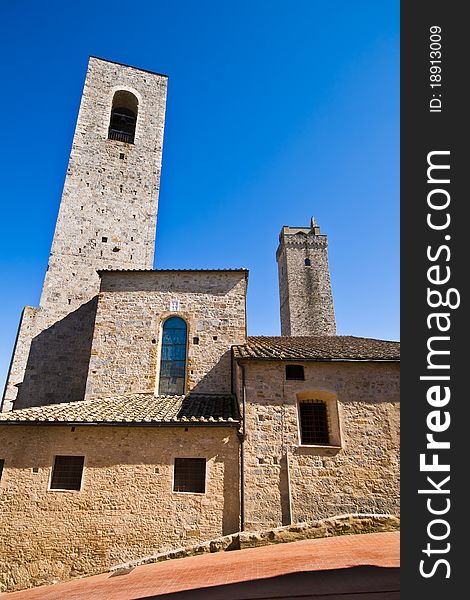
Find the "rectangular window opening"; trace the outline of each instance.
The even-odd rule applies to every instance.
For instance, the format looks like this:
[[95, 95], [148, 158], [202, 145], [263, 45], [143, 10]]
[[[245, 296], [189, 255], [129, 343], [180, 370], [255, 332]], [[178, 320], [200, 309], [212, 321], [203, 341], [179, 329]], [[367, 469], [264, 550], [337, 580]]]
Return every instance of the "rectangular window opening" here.
[[304, 374], [304, 367], [301, 365], [286, 365], [286, 380], [298, 380], [302, 381], [305, 379]]
[[301, 444], [306, 445], [329, 445], [330, 441], [326, 403], [321, 401], [316, 401], [304, 401], [300, 402], [299, 407], [301, 438]]
[[4, 463], [5, 462], [4, 459], [0, 459], [0, 479], [1, 481], [3, 471]]
[[84, 461], [84, 456], [56, 456], [53, 468], [50, 489], [69, 490], [79, 491], [81, 487]]
[[174, 469], [174, 483], [173, 492], [179, 492], [205, 493], [206, 458], [175, 458]]

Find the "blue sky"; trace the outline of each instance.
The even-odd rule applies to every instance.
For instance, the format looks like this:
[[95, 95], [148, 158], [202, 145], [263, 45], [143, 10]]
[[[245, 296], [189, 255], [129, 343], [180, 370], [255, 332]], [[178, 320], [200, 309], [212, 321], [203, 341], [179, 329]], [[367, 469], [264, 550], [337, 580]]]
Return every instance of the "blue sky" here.
[[282, 225], [305, 226], [313, 214], [329, 238], [329, 255], [338, 333], [399, 340], [399, 1], [255, 1], [219, 2], [208, 0], [170, 2], [159, 0], [125, 3], [117, 1], [43, 2], [16, 0], [0, 7], [3, 91], [0, 97], [2, 118], [0, 156], [2, 175], [2, 220], [0, 242], [0, 264], [3, 292], [0, 296], [0, 380], [5, 378], [22, 306], [38, 304], [56, 218], [89, 54], [169, 75], [169, 85], [155, 267], [160, 268], [249, 267], [248, 334], [279, 335], [279, 304], [275, 250]]

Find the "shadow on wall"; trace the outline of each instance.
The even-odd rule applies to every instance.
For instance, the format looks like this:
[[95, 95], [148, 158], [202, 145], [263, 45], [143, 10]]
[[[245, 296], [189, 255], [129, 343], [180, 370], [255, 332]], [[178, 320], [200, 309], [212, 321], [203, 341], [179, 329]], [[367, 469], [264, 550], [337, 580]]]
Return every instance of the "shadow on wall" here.
[[[240, 496], [239, 489], [240, 467], [239, 460], [234, 460], [230, 461], [225, 461], [224, 475], [223, 480], [223, 495], [224, 499], [222, 521], [222, 535], [228, 535], [234, 533], [240, 530], [240, 524], [239, 520], [240, 512]], [[216, 460], [221, 460], [218, 456]]]
[[82, 400], [84, 396], [91, 350], [98, 297], [94, 298], [38, 334], [32, 341], [26, 366], [23, 382], [16, 385], [19, 389], [17, 398], [14, 405], [14, 409], [73, 401]]
[[400, 593], [399, 569], [364, 565], [357, 567], [320, 571], [312, 571], [293, 573], [267, 578], [208, 587], [152, 596], [140, 597], [135, 600], [223, 600], [237, 600], [255, 598], [276, 598], [276, 600], [285, 600], [295, 598], [322, 600], [344, 600], [348, 598], [375, 600], [399, 600]]
[[[227, 350], [222, 354], [217, 362], [202, 376], [200, 380], [191, 387], [190, 393], [195, 394], [231, 394], [231, 350]], [[191, 369], [191, 360], [188, 361], [188, 373]], [[191, 375], [189, 375], [189, 379], [191, 382]]]
[[289, 525], [293, 522], [292, 519], [291, 509], [289, 495], [289, 475], [288, 470], [289, 468], [287, 455], [284, 453], [281, 458], [280, 462], [279, 481], [279, 487], [281, 510], [282, 525]]

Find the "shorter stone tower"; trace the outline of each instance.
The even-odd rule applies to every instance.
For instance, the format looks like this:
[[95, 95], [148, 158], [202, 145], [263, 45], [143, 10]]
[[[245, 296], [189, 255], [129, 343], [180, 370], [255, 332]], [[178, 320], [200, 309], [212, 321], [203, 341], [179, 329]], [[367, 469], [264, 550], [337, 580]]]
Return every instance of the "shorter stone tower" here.
[[280, 243], [276, 253], [276, 258], [278, 263], [280, 298], [281, 336], [303, 336], [336, 335], [336, 328], [330, 279], [327, 251], [328, 240], [326, 235], [322, 235], [314, 217], [311, 218], [311, 228], [304, 228], [283, 226], [279, 239]]

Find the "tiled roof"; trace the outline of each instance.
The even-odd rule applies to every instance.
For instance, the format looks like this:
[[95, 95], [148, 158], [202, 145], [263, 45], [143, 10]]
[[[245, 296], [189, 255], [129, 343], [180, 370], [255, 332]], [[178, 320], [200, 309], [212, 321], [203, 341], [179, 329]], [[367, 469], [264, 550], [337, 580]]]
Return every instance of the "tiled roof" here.
[[0, 414], [0, 423], [60, 423], [141, 424], [170, 425], [213, 424], [234, 426], [238, 424], [240, 418], [237, 402], [232, 395], [192, 394], [184, 396], [155, 396], [150, 393], [137, 393], [111, 397], [33, 407]]
[[400, 361], [400, 342], [395, 342], [349, 336], [318, 336], [312, 337], [308, 336], [276, 337], [253, 336], [247, 338], [247, 343], [233, 347], [233, 354], [236, 359], [293, 360], [342, 361]]

